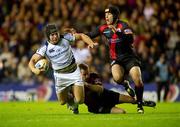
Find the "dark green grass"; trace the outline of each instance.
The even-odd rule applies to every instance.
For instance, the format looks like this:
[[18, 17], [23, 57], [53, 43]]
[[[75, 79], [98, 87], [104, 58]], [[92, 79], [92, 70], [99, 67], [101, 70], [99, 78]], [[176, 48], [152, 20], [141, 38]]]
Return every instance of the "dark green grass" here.
[[66, 108], [66, 106], [60, 106], [58, 102], [47, 102], [43, 103], [31, 102], [0, 102], [0, 127], [10, 127], [8, 126], [15, 127], [47, 127], [45, 126], [52, 127], [180, 127], [180, 103], [158, 103], [156, 108], [145, 107], [145, 114], [137, 114], [135, 105], [127, 104], [117, 105], [123, 108], [127, 111], [127, 114], [98, 114], [100, 115], [88, 113], [85, 105], [80, 105], [80, 114], [76, 115], [72, 114], [71, 111]]

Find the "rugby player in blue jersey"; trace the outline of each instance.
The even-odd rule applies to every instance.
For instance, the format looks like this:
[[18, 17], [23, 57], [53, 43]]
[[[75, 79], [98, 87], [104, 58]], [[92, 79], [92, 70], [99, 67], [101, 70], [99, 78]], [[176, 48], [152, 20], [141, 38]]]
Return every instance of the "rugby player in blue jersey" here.
[[36, 52], [31, 58], [29, 62], [29, 67], [34, 74], [38, 75], [45, 70], [42, 68], [35, 68], [35, 66], [36, 62], [45, 57], [48, 59], [51, 64], [52, 68], [54, 71], [54, 73], [55, 87], [58, 99], [59, 100], [61, 105], [67, 104], [68, 100], [68, 92], [71, 88], [74, 98], [74, 106], [75, 104], [73, 111], [75, 114], [79, 114], [78, 108], [78, 104], [82, 104], [84, 101], [84, 85], [81, 77], [79, 68], [77, 65], [70, 45], [77, 40], [81, 40], [88, 44], [89, 47], [92, 48], [97, 44], [92, 41], [88, 36], [82, 33], [67, 33], [63, 35], [60, 35], [56, 26], [56, 25], [52, 24], [48, 24], [45, 28], [45, 32], [47, 39], [47, 40]]

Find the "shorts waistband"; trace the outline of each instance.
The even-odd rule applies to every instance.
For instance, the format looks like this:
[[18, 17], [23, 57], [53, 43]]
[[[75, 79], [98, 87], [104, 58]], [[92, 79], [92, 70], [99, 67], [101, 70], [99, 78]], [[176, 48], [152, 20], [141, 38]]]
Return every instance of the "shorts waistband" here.
[[70, 73], [74, 72], [77, 68], [77, 64], [75, 63], [73, 63], [68, 66], [62, 69], [56, 70], [55, 71], [55, 72], [60, 73]]

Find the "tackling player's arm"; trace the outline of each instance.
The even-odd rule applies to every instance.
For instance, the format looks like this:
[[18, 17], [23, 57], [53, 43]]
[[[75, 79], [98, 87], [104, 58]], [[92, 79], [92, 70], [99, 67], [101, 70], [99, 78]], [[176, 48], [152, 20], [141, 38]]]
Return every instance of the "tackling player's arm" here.
[[98, 43], [94, 43], [91, 39], [90, 37], [85, 34], [81, 33], [74, 33], [75, 39], [77, 40], [81, 40], [85, 42], [87, 45], [88, 43], [88, 47], [92, 48], [97, 45], [98, 45]]
[[99, 27], [95, 27], [97, 28], [92, 31], [88, 33], [85, 34], [91, 38], [95, 38], [101, 35], [100, 28], [102, 26], [97, 26]]
[[35, 68], [35, 66], [36, 62], [43, 58], [44, 57], [38, 54], [36, 52], [31, 58], [28, 65], [31, 70], [34, 74], [38, 75], [44, 70], [42, 69]]

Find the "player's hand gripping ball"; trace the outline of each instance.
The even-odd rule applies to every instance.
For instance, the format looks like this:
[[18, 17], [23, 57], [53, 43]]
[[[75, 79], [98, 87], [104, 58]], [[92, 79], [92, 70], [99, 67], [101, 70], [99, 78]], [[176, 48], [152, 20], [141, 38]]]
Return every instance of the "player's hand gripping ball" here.
[[37, 68], [41, 70], [42, 71], [47, 71], [49, 68], [49, 63], [47, 59], [41, 59], [35, 64], [35, 68]]

